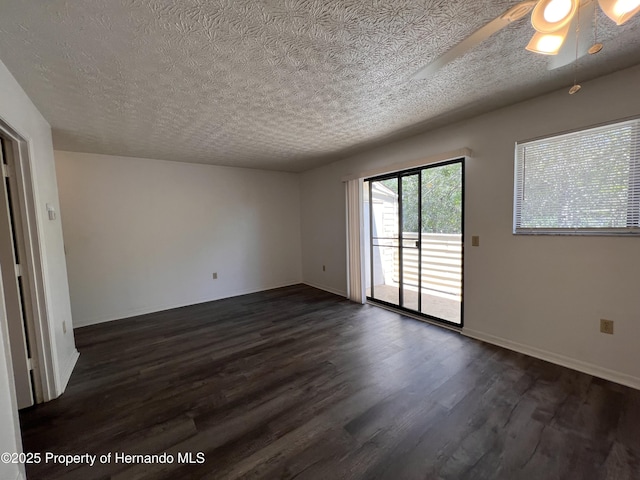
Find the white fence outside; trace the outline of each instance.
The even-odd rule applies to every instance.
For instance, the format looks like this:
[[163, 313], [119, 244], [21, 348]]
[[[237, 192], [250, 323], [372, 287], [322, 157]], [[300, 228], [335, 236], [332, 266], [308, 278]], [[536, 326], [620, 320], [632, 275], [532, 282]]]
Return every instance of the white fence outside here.
[[[462, 293], [462, 236], [458, 234], [441, 234], [423, 233], [421, 237], [422, 257], [422, 266], [421, 275], [423, 288], [451, 294], [459, 297]], [[419, 250], [415, 248], [403, 248], [403, 273], [405, 285], [418, 286], [419, 264]], [[392, 256], [393, 260], [393, 281], [397, 283], [399, 279], [400, 261], [398, 248], [393, 248]], [[418, 232], [403, 232], [403, 243], [405, 247], [412, 247], [418, 239]]]

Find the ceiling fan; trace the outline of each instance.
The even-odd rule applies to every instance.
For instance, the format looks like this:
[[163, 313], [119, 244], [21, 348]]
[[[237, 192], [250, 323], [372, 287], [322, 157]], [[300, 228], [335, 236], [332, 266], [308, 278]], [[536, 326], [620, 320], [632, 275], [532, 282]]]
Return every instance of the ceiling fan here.
[[[421, 68], [412, 75], [412, 79], [424, 79], [429, 77], [447, 64], [460, 57], [508, 25], [527, 16], [531, 11], [531, 23], [536, 32], [525, 49], [533, 52], [550, 55], [549, 70], [556, 69], [571, 63], [587, 53], [598, 53], [602, 48], [602, 44], [594, 43], [592, 37], [584, 33], [590, 30], [596, 10], [596, 0], [528, 0], [518, 3], [459, 43], [429, 64]], [[604, 13], [619, 25], [623, 24], [640, 10], [640, 0], [597, 0]]]

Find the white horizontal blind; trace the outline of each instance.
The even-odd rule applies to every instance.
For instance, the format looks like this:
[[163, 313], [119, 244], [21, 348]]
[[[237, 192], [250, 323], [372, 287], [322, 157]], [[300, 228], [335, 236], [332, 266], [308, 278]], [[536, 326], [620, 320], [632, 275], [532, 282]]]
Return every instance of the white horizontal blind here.
[[514, 233], [533, 234], [640, 234], [640, 118], [614, 124], [517, 144], [516, 149]]

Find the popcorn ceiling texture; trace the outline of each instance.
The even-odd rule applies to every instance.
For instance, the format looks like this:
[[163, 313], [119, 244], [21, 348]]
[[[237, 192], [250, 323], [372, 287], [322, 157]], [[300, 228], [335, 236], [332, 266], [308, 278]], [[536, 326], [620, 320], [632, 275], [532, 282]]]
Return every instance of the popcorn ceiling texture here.
[[[0, 9], [0, 57], [52, 126], [55, 149], [291, 171], [302, 171], [376, 145], [572, 84], [573, 66], [547, 71], [547, 58], [523, 50], [533, 32], [527, 18], [515, 23], [425, 81], [411, 80], [409, 76], [517, 2], [498, 0], [463, 1], [409, 0], [179, 0], [120, 0], [98, 1], [56, 0], [3, 0]], [[584, 80], [640, 62], [639, 18], [620, 28], [600, 14], [599, 34], [606, 46], [601, 55], [580, 59], [580, 79]]]

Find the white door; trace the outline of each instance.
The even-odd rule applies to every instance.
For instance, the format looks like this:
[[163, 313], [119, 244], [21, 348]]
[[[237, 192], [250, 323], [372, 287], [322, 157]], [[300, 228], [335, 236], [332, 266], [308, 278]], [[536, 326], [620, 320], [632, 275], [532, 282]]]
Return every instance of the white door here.
[[2, 167], [2, 176], [0, 190], [0, 264], [2, 268], [2, 275], [12, 360], [18, 408], [24, 408], [34, 404], [34, 398], [31, 371], [31, 364], [27, 324], [25, 316], [25, 299], [27, 283], [23, 277], [21, 265], [21, 247], [22, 233], [21, 224], [16, 217], [19, 213], [15, 178], [13, 178], [12, 166], [8, 163], [11, 158], [7, 149], [9, 144], [0, 137], [0, 163]]

